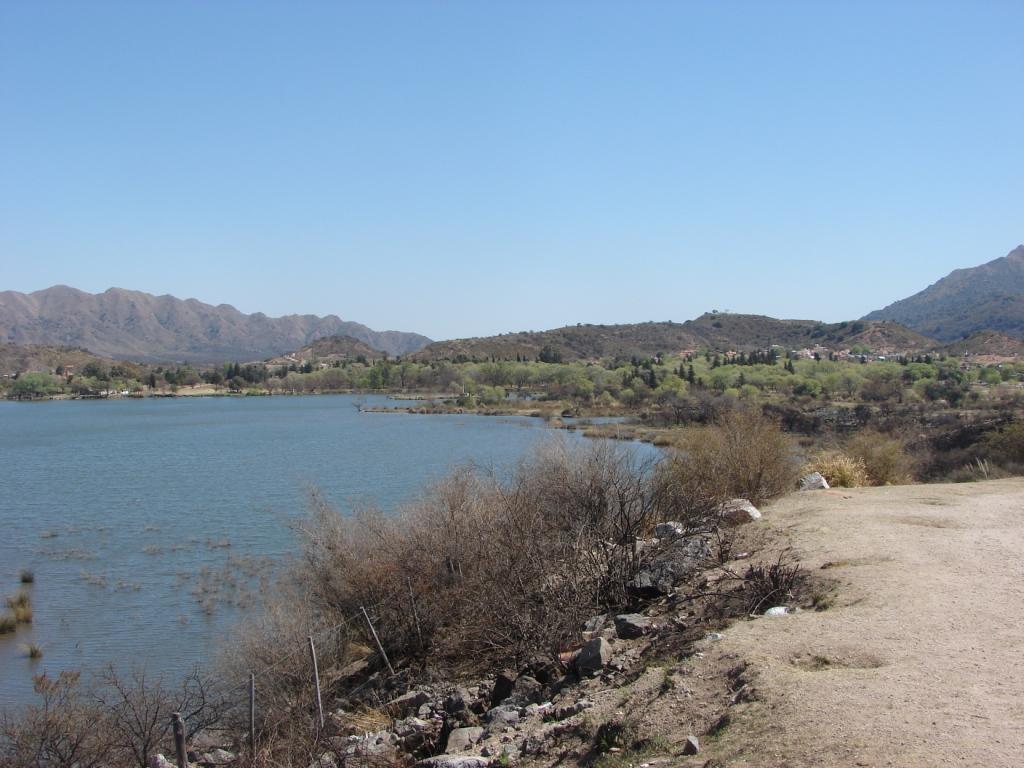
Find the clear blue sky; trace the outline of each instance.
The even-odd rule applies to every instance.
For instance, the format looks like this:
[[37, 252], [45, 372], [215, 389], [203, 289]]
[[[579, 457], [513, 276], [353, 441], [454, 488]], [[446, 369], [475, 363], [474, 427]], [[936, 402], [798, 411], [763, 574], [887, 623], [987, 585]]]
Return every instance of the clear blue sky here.
[[117, 286], [233, 304], [243, 311], [333, 313], [377, 327], [416, 330], [436, 338], [553, 327], [578, 322], [682, 321], [712, 308], [832, 321], [853, 318], [915, 292], [951, 270], [998, 258], [1024, 240], [1024, 2], [505, 2], [52, 2], [5, 0], [0, 10], [0, 289], [31, 291], [62, 282], [91, 292]]

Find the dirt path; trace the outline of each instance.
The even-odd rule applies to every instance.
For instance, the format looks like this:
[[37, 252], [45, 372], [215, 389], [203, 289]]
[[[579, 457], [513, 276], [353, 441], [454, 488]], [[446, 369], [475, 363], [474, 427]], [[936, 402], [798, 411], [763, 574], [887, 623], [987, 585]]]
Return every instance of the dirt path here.
[[704, 757], [727, 766], [1024, 766], [1024, 479], [980, 483], [805, 492], [787, 498], [766, 510], [765, 523], [788, 539], [807, 567], [836, 580], [835, 603], [830, 610], [736, 623], [719, 643], [721, 652], [747, 660], [755, 700], [732, 707], [730, 724], [708, 742]]

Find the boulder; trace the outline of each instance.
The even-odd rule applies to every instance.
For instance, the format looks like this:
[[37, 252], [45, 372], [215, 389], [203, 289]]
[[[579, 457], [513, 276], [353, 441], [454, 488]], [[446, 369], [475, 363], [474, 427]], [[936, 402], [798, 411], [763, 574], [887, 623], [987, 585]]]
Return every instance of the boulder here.
[[671, 593], [675, 586], [683, 581], [702, 567], [711, 555], [711, 550], [706, 537], [701, 536], [674, 539], [640, 565], [637, 575], [630, 584], [633, 591], [644, 597], [655, 597]]
[[518, 707], [506, 704], [491, 709], [486, 715], [486, 719], [490, 724], [492, 729], [518, 725], [520, 718], [520, 713]]
[[482, 738], [484, 734], [484, 728], [480, 727], [463, 727], [452, 730], [449, 735], [446, 746], [446, 753], [451, 754], [466, 752]]
[[445, 699], [444, 704], [445, 711], [451, 714], [456, 714], [468, 709], [472, 701], [469, 693], [464, 687], [457, 687], [454, 692]]
[[151, 755], [149, 759], [149, 768], [176, 768], [175, 764], [170, 761], [162, 754], [157, 753]]
[[390, 701], [386, 705], [386, 710], [395, 717], [404, 717], [418, 712], [419, 708], [430, 701], [430, 696], [427, 692], [419, 690], [410, 691]]
[[785, 606], [778, 606], [767, 609], [764, 613], [763, 616], [774, 617], [785, 616], [789, 614], [789, 609]]
[[540, 703], [543, 699], [544, 688], [539, 681], [528, 675], [521, 675], [516, 679], [510, 699], [520, 706], [524, 706], [531, 703]]
[[638, 638], [652, 631], [655, 627], [653, 620], [641, 614], [623, 614], [615, 617], [615, 625], [617, 636], [622, 639], [633, 639]]
[[695, 755], [699, 753], [700, 749], [699, 741], [696, 736], [692, 735], [688, 736], [683, 745], [682, 755]]
[[802, 478], [799, 485], [800, 491], [806, 491], [820, 489], [829, 489], [830, 487], [826, 479], [822, 476], [820, 472], [814, 472]]
[[720, 518], [723, 523], [730, 525], [740, 525], [762, 519], [762, 514], [749, 500], [740, 498], [727, 501], [722, 505], [720, 513]]
[[598, 673], [611, 659], [613, 654], [611, 646], [604, 637], [596, 637], [585, 644], [575, 659], [575, 666], [581, 676], [588, 676]]
[[496, 677], [491, 697], [490, 702], [492, 708], [497, 706], [511, 695], [513, 691], [517, 677], [515, 673], [507, 670], [498, 673]]

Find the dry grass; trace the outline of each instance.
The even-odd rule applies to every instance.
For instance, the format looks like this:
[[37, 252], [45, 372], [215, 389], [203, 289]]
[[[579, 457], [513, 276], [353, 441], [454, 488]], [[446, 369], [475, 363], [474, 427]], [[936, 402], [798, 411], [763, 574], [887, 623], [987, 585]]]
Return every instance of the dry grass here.
[[862, 487], [870, 484], [867, 469], [863, 461], [839, 452], [821, 453], [805, 467], [805, 473], [819, 472], [825, 479], [831, 487]]

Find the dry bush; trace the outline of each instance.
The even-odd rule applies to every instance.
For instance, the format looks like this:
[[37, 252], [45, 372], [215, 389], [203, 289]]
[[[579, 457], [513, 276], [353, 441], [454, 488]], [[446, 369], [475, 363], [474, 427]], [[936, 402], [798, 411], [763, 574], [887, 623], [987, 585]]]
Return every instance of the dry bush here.
[[980, 442], [979, 449], [982, 456], [1009, 472], [1017, 474], [1024, 473], [1024, 423], [1016, 422], [1004, 426], [997, 430], [986, 433]]
[[94, 703], [81, 692], [78, 673], [63, 672], [56, 679], [43, 675], [34, 678], [35, 690], [41, 702], [26, 707], [17, 719], [6, 714], [0, 724], [0, 765], [22, 768], [98, 768], [111, 764], [115, 748], [109, 737], [106, 713], [98, 712]]
[[185, 720], [187, 735], [191, 736], [221, 719], [222, 706], [209, 680], [196, 670], [178, 685], [168, 686], [158, 677], [148, 677], [140, 671], [122, 677], [109, 668], [91, 684], [81, 684], [79, 673], [63, 672], [55, 679], [42, 674], [34, 680], [39, 703], [26, 706], [17, 718], [6, 715], [0, 725], [0, 765], [18, 768], [95, 768], [102, 766], [148, 766], [150, 757], [158, 751], [172, 751], [171, 718], [172, 712], [180, 712]]
[[664, 519], [676, 519], [698, 529], [709, 525], [722, 502], [735, 497], [747, 498], [756, 505], [793, 490], [798, 476], [793, 443], [776, 422], [751, 409], [736, 409], [720, 417], [713, 425], [687, 430], [669, 460], [659, 467], [657, 482], [659, 501]]
[[839, 452], [830, 452], [820, 454], [805, 467], [805, 473], [819, 472], [825, 479], [831, 487], [862, 487], [870, 484], [867, 470], [862, 460]]
[[851, 458], [862, 462], [867, 476], [868, 484], [878, 486], [904, 484], [911, 482], [913, 475], [913, 463], [902, 441], [874, 430], [865, 430], [855, 434], [846, 442], [844, 453]]
[[[310, 599], [311, 615], [326, 626], [357, 615], [365, 605], [389, 654], [397, 658], [429, 657], [452, 664], [481, 665], [496, 658], [512, 665], [537, 653], [556, 654], [577, 632], [581, 622], [596, 612], [626, 604], [627, 586], [638, 568], [633, 541], [651, 529], [656, 515], [649, 468], [638, 466], [622, 446], [598, 444], [569, 448], [564, 442], [547, 444], [506, 478], [461, 468], [424, 492], [420, 499], [390, 517], [374, 510], [343, 518], [318, 500], [306, 530], [304, 553], [291, 578]], [[365, 626], [358, 621], [352, 630], [365, 633]]]

